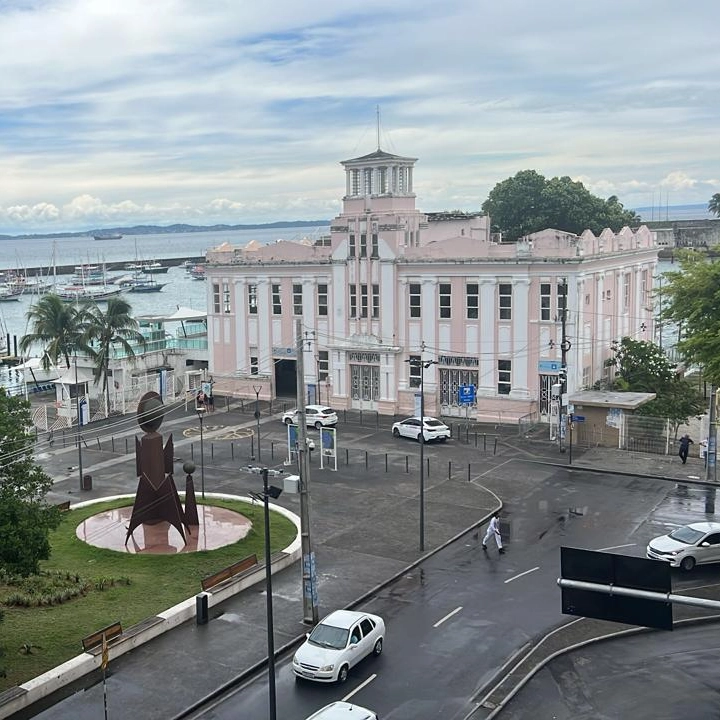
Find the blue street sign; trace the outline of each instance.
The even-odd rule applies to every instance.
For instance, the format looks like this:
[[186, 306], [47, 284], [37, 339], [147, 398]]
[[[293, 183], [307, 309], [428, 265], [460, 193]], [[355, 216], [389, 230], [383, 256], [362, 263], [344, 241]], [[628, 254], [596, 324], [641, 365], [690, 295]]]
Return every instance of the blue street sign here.
[[474, 404], [476, 395], [475, 394], [475, 390], [476, 390], [474, 385], [461, 385], [458, 389], [458, 399], [460, 404]]
[[578, 422], [580, 423], [585, 422], [585, 416], [579, 415], [573, 415], [572, 418], [574, 422]]

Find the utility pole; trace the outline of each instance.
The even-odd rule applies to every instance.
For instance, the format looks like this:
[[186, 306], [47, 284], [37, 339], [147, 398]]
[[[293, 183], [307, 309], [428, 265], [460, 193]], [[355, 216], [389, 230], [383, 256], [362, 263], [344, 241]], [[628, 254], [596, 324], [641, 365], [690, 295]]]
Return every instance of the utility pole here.
[[298, 445], [297, 449], [300, 480], [300, 507], [302, 566], [303, 622], [314, 625], [319, 621], [315, 557], [312, 548], [310, 524], [310, 469], [307, 448], [307, 432], [305, 408], [306, 402], [306, 395], [304, 375], [304, 345], [301, 319], [296, 319], [296, 367], [297, 375]]
[[75, 383], [76, 401], [76, 408], [78, 425], [77, 436], [78, 457], [79, 479], [80, 491], [84, 490], [83, 474], [81, 428], [82, 423], [80, 397], [80, 393], [78, 381], [78, 374], [77, 351], [75, 351], [74, 356]]
[[268, 672], [269, 706], [270, 720], [276, 720], [276, 688], [275, 665], [274, 634], [271, 561], [269, 500], [268, 469], [264, 467], [261, 472], [263, 481], [264, 526], [266, 584], [267, 643], [268, 651]]
[[561, 311], [561, 355], [560, 388], [559, 411], [558, 416], [559, 420], [558, 433], [560, 453], [565, 451], [563, 443], [563, 421], [565, 405], [564, 402], [568, 388], [567, 379], [567, 354], [571, 346], [566, 334], [567, 311], [568, 293], [567, 278], [563, 278], [561, 289], [562, 304]]

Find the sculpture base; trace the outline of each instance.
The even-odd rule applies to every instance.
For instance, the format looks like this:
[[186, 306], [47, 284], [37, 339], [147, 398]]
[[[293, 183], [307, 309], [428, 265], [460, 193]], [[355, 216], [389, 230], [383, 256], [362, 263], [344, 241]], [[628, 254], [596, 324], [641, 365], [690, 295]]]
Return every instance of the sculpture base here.
[[174, 554], [216, 549], [233, 543], [245, 537], [252, 527], [251, 521], [241, 514], [228, 509], [209, 505], [197, 505], [199, 525], [190, 527], [186, 544], [178, 531], [167, 520], [152, 524], [142, 523], [135, 529], [125, 545], [127, 530], [133, 510], [133, 504], [99, 513], [88, 518], [76, 527], [76, 536], [81, 540], [94, 546], [127, 553], [166, 554]]

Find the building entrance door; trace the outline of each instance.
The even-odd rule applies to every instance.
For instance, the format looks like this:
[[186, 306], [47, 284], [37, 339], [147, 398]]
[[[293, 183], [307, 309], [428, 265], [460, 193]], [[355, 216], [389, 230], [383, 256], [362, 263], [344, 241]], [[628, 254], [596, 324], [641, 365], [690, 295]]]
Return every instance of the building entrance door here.
[[550, 417], [552, 404], [551, 389], [553, 384], [557, 383], [558, 379], [558, 375], [547, 375], [541, 374], [539, 377], [539, 410], [540, 416]]
[[350, 364], [351, 376], [351, 391], [352, 407], [359, 409], [377, 409], [377, 402], [379, 398], [379, 394], [380, 374], [378, 366], [370, 365], [362, 365]]

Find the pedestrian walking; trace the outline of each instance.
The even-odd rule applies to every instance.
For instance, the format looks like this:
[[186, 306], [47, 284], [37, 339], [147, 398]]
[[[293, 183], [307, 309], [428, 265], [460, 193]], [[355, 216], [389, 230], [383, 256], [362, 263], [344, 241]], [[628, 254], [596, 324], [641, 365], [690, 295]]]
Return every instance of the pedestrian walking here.
[[205, 410], [206, 404], [206, 395], [201, 389], [196, 396], [196, 410], [201, 410], [199, 411]]
[[482, 545], [483, 550], [487, 550], [487, 543], [490, 538], [494, 537], [499, 553], [503, 555], [505, 551], [503, 547], [499, 524], [499, 512], [492, 513], [493, 514], [484, 537]]
[[678, 454], [681, 459], [683, 464], [685, 464], [689, 453], [689, 445], [695, 442], [690, 438], [688, 434], [685, 434], [680, 440], [680, 446]]

